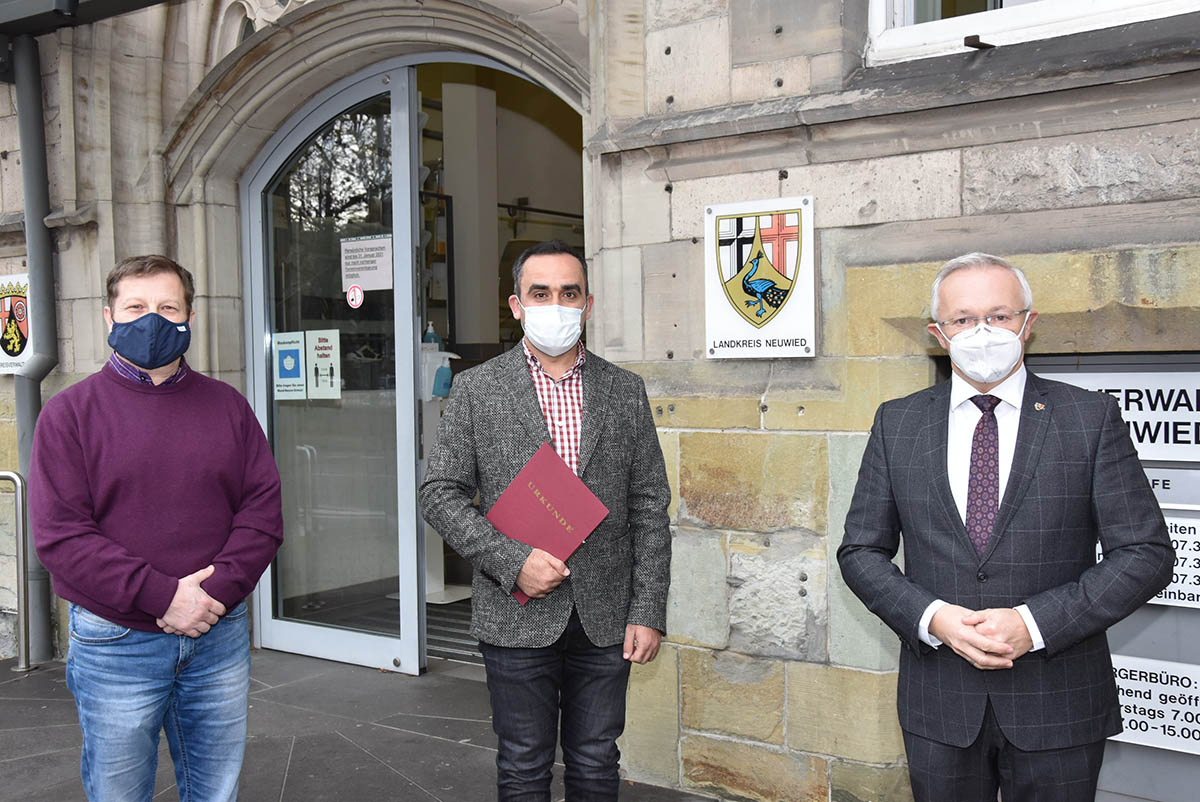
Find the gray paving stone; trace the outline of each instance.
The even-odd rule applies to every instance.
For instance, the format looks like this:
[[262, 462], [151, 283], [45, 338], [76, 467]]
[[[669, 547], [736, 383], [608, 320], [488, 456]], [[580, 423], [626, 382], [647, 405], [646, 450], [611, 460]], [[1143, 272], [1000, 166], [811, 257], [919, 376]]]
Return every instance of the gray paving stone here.
[[[479, 669], [436, 661], [427, 675], [412, 677], [270, 651], [253, 654], [249, 729], [239, 799], [315, 802], [326, 800], [489, 802], [495, 799], [495, 737], [491, 730], [489, 697]], [[64, 685], [62, 664], [13, 678], [4, 673], [14, 662], [0, 660], [0, 802], [85, 802], [79, 778], [79, 735], [73, 701]], [[623, 783], [622, 802], [695, 802], [706, 798], [671, 789]], [[178, 802], [172, 765], [164, 739], [160, 739], [154, 801]], [[563, 801], [562, 764], [555, 765], [552, 799]]]

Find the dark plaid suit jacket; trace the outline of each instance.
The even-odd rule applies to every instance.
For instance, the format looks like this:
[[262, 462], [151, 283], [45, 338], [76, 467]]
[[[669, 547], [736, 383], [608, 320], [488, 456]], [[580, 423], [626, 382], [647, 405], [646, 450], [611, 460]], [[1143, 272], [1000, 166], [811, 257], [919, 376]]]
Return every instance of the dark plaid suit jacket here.
[[[1029, 374], [1023, 399], [1014, 458], [994, 533], [982, 558], [975, 553], [957, 510], [946, 474], [950, 381], [882, 405], [876, 415], [837, 556], [847, 585], [902, 639], [898, 693], [899, 724], [910, 733], [958, 747], [970, 745], [978, 734], [989, 698], [1006, 739], [1023, 750], [1062, 748], [1098, 741], [1121, 731], [1122, 725], [1105, 630], [1155, 595], [1170, 580], [1174, 555], [1162, 516], [1113, 398]], [[939, 598], [974, 610], [1027, 604], [1047, 646], [1018, 659], [1011, 670], [978, 671], [946, 646], [935, 650], [918, 639], [918, 621], [929, 603]], [[891, 563], [904, 536], [904, 571]], [[1097, 538], [1103, 547], [1104, 560], [1094, 562]]]
[[[553, 593], [520, 606], [511, 594], [531, 548], [498, 532], [484, 516], [519, 471], [549, 437], [522, 348], [517, 347], [456, 377], [435, 444], [430, 450], [420, 494], [424, 517], [458, 553], [474, 564], [472, 633], [484, 642], [503, 647], [540, 647], [552, 644], [564, 630], [574, 605], [588, 638], [599, 647], [622, 643], [627, 623], [666, 630], [666, 602], [670, 575], [669, 488], [664, 461], [642, 379], [588, 352], [583, 369], [583, 406], [579, 462], [581, 479], [611, 512], [568, 561], [571, 574]], [[481, 501], [477, 508], [472, 503], [477, 490]]]

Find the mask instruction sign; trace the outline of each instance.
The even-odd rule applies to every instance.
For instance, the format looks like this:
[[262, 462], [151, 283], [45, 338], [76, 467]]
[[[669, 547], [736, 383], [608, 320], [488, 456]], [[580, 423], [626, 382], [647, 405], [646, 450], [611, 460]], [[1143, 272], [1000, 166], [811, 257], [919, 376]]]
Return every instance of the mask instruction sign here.
[[1200, 666], [1182, 663], [1113, 654], [1112, 659], [1125, 731], [1109, 739], [1196, 754], [1200, 754]]
[[305, 361], [306, 349], [304, 332], [277, 332], [272, 334], [272, 343], [274, 398], [278, 400], [302, 400], [307, 398], [307, 377], [305, 369]]
[[0, 374], [14, 374], [19, 373], [33, 352], [30, 342], [30, 327], [28, 298], [29, 280], [28, 273], [0, 276]]
[[707, 205], [704, 216], [705, 244], [705, 309], [706, 353], [709, 359], [741, 358], [815, 357], [815, 318], [816, 314], [813, 245], [813, 200], [810, 195], [789, 198]]
[[341, 252], [341, 265], [342, 291], [347, 292], [356, 284], [362, 291], [381, 290], [390, 290], [393, 286], [392, 241], [390, 235], [343, 238], [340, 242]]
[[307, 383], [307, 398], [312, 399], [341, 399], [340, 334], [338, 329], [308, 331], [304, 332], [306, 344], [306, 359], [305, 372]]

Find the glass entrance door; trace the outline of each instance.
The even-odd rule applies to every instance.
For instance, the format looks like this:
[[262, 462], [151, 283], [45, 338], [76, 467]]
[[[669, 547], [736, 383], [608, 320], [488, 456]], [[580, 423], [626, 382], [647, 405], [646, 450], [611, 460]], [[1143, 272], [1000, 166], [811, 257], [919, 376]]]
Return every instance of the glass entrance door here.
[[261, 300], [262, 350], [252, 348], [262, 379], [255, 402], [272, 441], [283, 484], [284, 543], [258, 594], [258, 622], [263, 646], [414, 673], [420, 669], [423, 589], [418, 562], [421, 536], [416, 505], [416, 430], [413, 369], [418, 327], [413, 287], [414, 163], [410, 122], [415, 99], [410, 68], [382, 70], [330, 90], [270, 145], [242, 189], [258, 244], [249, 256], [251, 297]]

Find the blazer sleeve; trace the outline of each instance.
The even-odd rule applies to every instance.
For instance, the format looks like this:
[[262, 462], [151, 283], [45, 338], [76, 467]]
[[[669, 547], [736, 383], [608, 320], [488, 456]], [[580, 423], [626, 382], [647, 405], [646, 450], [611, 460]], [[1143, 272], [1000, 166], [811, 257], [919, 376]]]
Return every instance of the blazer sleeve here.
[[632, 593], [627, 624], [651, 627], [666, 634], [666, 608], [670, 579], [671, 539], [668, 512], [671, 492], [666, 473], [664, 461], [644, 384], [639, 378], [637, 388], [639, 399], [639, 411], [635, 421], [634, 452], [630, 467], [627, 503], [627, 523], [633, 547]]
[[1092, 470], [1091, 506], [1094, 523], [1103, 552], [1103, 560], [1082, 572], [1078, 579], [1035, 595], [1026, 602], [1042, 634], [1048, 655], [1053, 655], [1107, 629], [1149, 600], [1170, 582], [1175, 557], [1163, 516], [1151, 489], [1115, 400], [1102, 394], [1105, 404]]
[[424, 519], [463, 557], [509, 592], [516, 589], [516, 579], [533, 548], [497, 531], [473, 502], [479, 488], [475, 425], [470, 382], [466, 373], [454, 380], [447, 408], [439, 424], [437, 438], [429, 453], [419, 495]]
[[872, 612], [879, 617], [914, 651], [924, 651], [933, 648], [919, 640], [918, 629], [921, 614], [937, 597], [908, 578], [893, 561], [899, 549], [901, 533], [901, 521], [892, 488], [886, 446], [884, 407], [880, 406], [875, 417], [846, 520], [843, 541], [836, 554], [844, 581]]

